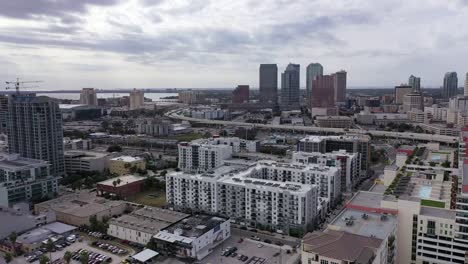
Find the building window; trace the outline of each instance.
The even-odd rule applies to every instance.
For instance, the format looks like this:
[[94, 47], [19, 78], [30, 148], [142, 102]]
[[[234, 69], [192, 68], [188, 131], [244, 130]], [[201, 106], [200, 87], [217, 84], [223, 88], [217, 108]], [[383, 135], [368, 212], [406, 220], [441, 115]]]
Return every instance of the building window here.
[[321, 259], [320, 264], [329, 264], [328, 260], [322, 260]]

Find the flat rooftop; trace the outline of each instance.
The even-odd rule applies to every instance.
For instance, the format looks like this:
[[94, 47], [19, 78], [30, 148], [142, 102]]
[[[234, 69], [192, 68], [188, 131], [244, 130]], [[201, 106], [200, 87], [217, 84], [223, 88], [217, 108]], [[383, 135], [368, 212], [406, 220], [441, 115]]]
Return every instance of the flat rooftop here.
[[86, 151], [74, 150], [64, 151], [64, 156], [67, 157], [77, 158], [86, 159], [90, 159], [103, 158], [108, 156], [110, 154], [108, 153], [92, 151]]
[[[328, 225], [327, 230], [343, 231], [354, 234], [370, 237], [375, 237], [381, 239], [385, 239], [388, 235], [392, 233], [396, 227], [397, 221], [397, 217], [393, 215], [387, 214], [365, 212], [347, 208], [340, 214]], [[367, 216], [364, 219], [364, 213]], [[352, 221], [352, 224], [349, 222]]]
[[[117, 187], [145, 180], [147, 178], [143, 177], [134, 175], [123, 175], [125, 176], [121, 176], [113, 178], [108, 179], [97, 183], [98, 185], [102, 185], [112, 187], [114, 187], [114, 183], [113, 185], [114, 182], [118, 183], [115, 187]], [[117, 181], [120, 180], [120, 183]]]
[[381, 206], [381, 202], [383, 198], [383, 196], [381, 193], [375, 192], [360, 191], [347, 203], [349, 204], [357, 206], [362, 206], [372, 208], [380, 208]]
[[135, 211], [130, 214], [126, 215], [122, 215], [121, 217], [115, 219], [111, 219], [109, 223], [115, 225], [148, 233], [157, 234], [160, 230], [165, 228], [189, 216], [190, 215], [178, 212], [154, 207], [145, 207]]
[[140, 157], [130, 156], [120, 156], [115, 158], [113, 158], [109, 160], [115, 161], [132, 162], [140, 161], [144, 159]]
[[455, 220], [456, 212], [455, 210], [451, 210], [439, 208], [425, 206], [421, 206], [421, 208], [420, 215], [437, 217], [446, 219]]
[[346, 260], [354, 262], [361, 259], [366, 261], [358, 263], [368, 263], [375, 254], [375, 252], [380, 246], [383, 240], [377, 238], [337, 231], [329, 230], [324, 232], [315, 232], [306, 234], [303, 239], [303, 243], [304, 251], [317, 254], [321, 256], [341, 260]]
[[0, 153], [0, 168], [12, 170], [17, 170], [40, 166], [45, 166], [49, 163], [48, 162], [41, 160], [27, 158], [21, 157], [17, 154], [14, 154]]
[[55, 199], [49, 200], [35, 205], [35, 208], [40, 211], [45, 210], [50, 210], [67, 214], [73, 215], [79, 217], [88, 217], [104, 211], [108, 211], [110, 208], [124, 205], [126, 201], [108, 200], [101, 197], [97, 197], [95, 192], [90, 192], [85, 190], [76, 193], [64, 195]]
[[193, 215], [169, 226], [163, 230], [169, 233], [174, 234], [180, 232], [179, 236], [190, 238], [195, 238], [199, 237], [215, 227], [228, 220], [223, 218], [207, 215]]

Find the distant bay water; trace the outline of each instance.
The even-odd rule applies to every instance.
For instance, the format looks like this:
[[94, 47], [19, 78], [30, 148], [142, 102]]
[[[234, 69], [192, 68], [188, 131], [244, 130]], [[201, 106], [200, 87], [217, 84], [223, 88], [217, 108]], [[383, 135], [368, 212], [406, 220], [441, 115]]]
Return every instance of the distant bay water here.
[[[79, 100], [80, 98], [80, 94], [78, 93], [39, 93], [36, 95], [42, 95], [54, 98], [60, 99]], [[153, 101], [159, 101], [163, 100], [162, 98], [173, 96], [177, 96], [179, 94], [175, 93], [146, 93], [144, 94], [145, 98], [149, 98]], [[129, 93], [97, 93], [97, 97], [100, 98], [111, 98], [115, 97], [116, 98], [118, 97], [129, 96]]]

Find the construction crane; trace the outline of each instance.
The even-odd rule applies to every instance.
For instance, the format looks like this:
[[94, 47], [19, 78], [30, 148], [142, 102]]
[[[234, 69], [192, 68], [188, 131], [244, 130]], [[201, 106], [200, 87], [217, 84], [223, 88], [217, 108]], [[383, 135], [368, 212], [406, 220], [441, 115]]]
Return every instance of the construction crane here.
[[33, 83], [40, 83], [43, 81], [20, 81], [20, 77], [19, 79], [18, 77], [16, 81], [7, 81], [5, 82], [8, 86], [5, 88], [6, 90], [15, 89], [17, 94], [21, 93], [20, 92], [20, 88], [35, 88], [40, 87], [36, 85], [34, 86], [23, 86], [24, 84]]

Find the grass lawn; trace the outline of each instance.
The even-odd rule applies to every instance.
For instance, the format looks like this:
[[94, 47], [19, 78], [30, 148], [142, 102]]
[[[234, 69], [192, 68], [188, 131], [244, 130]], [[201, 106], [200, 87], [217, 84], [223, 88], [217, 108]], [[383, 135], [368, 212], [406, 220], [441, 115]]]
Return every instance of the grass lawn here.
[[423, 206], [427, 206], [439, 208], [445, 208], [445, 203], [440, 201], [428, 200], [423, 199], [422, 201], [421, 199], [421, 205]]
[[162, 207], [166, 205], [166, 196], [165, 192], [151, 190], [147, 191], [146, 191], [135, 194], [134, 196], [128, 199], [131, 202], [133, 202], [150, 206], [157, 207]]

